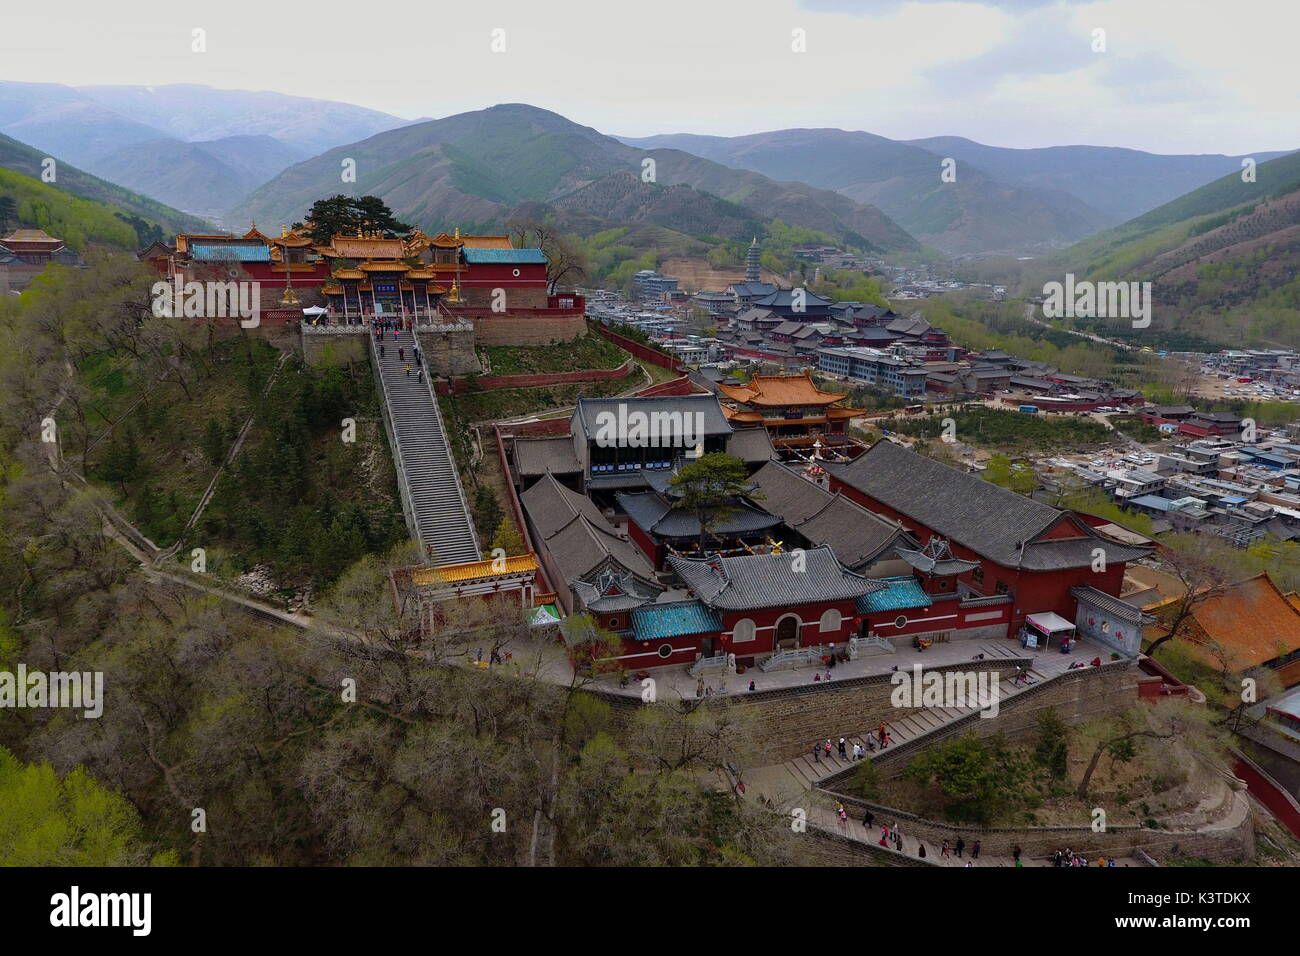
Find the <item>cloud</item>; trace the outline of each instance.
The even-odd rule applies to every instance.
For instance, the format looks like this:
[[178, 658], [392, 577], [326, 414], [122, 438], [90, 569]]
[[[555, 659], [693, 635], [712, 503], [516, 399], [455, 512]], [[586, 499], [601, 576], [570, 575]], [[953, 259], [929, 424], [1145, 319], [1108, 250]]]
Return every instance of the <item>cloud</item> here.
[[1095, 0], [800, 0], [800, 7], [815, 13], [833, 13], [863, 16], [873, 16], [890, 13], [910, 3], [930, 4], [953, 3], [990, 7], [1011, 12], [1016, 12], [1060, 5], [1080, 5], [1095, 2]]

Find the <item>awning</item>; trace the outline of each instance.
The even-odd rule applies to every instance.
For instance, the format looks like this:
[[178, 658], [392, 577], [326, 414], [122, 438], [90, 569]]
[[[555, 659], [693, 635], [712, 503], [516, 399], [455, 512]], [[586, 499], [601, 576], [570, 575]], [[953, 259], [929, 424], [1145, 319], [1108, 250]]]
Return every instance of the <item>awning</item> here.
[[325, 307], [313, 306], [302, 309], [303, 315], [315, 316], [325, 314], [329, 311]]
[[548, 604], [533, 609], [525, 615], [531, 627], [539, 627], [559, 623], [561, 619], [557, 609], [554, 604]]
[[1075, 624], [1066, 620], [1053, 612], [1042, 612], [1028, 615], [1026, 619], [1027, 623], [1033, 624], [1037, 629], [1043, 633], [1050, 635], [1060, 632], [1075, 630]]

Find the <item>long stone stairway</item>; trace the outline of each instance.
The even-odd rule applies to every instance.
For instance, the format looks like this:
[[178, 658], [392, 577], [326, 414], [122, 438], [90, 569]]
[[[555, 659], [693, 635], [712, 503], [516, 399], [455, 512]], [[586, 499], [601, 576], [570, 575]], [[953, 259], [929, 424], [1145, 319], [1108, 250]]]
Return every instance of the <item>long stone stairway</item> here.
[[[899, 716], [886, 722], [891, 742], [887, 749], [867, 750], [867, 759], [872, 759], [904, 744], [947, 726], [979, 710], [976, 706], [959, 707], [936, 707], [899, 710]], [[832, 752], [829, 759], [822, 753], [819, 759], [815, 758], [811, 741], [807, 753], [787, 761], [784, 765], [791, 785], [801, 791], [811, 789], [822, 779], [844, 770], [853, 763], [852, 749], [855, 742], [867, 747], [867, 736], [879, 728], [870, 727], [852, 735], [844, 734], [849, 761], [839, 759], [837, 747], [839, 735], [831, 736]], [[1042, 670], [1036, 669], [1042, 665], [1059, 664], [1055, 657], [1036, 657], [1029, 661], [1026, 683], [1014, 683], [1014, 673], [1000, 674], [999, 700], [1004, 701], [1030, 687], [1039, 684], [1060, 672], [1061, 668], [1048, 666]], [[1005, 645], [986, 644], [979, 647], [990, 659], [1004, 658], [1008, 655]]]
[[380, 387], [394, 435], [394, 458], [420, 545], [437, 566], [481, 560], [481, 555], [473, 524], [428, 376], [419, 378], [414, 357], [415, 338], [410, 329], [384, 332], [382, 356], [377, 338], [368, 334], [372, 355], [380, 371]]

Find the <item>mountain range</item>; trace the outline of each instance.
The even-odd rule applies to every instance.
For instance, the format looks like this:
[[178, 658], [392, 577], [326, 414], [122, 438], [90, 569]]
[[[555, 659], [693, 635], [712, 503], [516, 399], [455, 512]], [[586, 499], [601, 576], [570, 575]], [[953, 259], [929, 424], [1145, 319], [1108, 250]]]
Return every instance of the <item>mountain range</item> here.
[[0, 182], [0, 195], [15, 194], [20, 203], [26, 193], [29, 202], [34, 202], [49, 209], [60, 194], [91, 202], [157, 226], [168, 236], [182, 231], [205, 232], [212, 228], [207, 222], [116, 184], [99, 178], [55, 157], [54, 183], [48, 184], [42, 182], [46, 153], [0, 133], [0, 171], [18, 175], [12, 186]]
[[[328, 152], [287, 169], [235, 207], [227, 218], [232, 222], [255, 220], [270, 224], [300, 220], [314, 199], [348, 190], [381, 196], [401, 218], [427, 228], [499, 228], [525, 203], [535, 213], [550, 213], [588, 233], [619, 226], [675, 223], [676, 230], [739, 239], [753, 234], [755, 225], [775, 219], [824, 233], [836, 240], [877, 252], [919, 251], [916, 240], [879, 209], [832, 191], [728, 167], [679, 150], [635, 148], [551, 112], [523, 104], [507, 104], [390, 130]], [[356, 183], [343, 184], [340, 174], [346, 159], [356, 162]]]
[[213, 218], [291, 163], [313, 156], [335, 145], [361, 139], [408, 122], [397, 117], [348, 104], [291, 96], [267, 91], [250, 92], [187, 84], [159, 86], [73, 86], [0, 81], [0, 132], [118, 184], [140, 190], [179, 209]]
[[1241, 171], [1218, 179], [1119, 226], [1092, 237], [1041, 263], [1042, 271], [1071, 272], [1096, 281], [1151, 281], [1154, 300], [1152, 328], [1167, 345], [1180, 337], [1219, 344], [1300, 345], [1300, 179], [1300, 153], [1291, 153], [1258, 165], [1248, 178]]
[[[831, 129], [788, 129], [736, 137], [671, 134], [622, 140], [644, 149], [677, 148], [730, 166], [751, 169], [776, 178], [792, 178], [876, 205], [921, 241], [951, 255], [1039, 253], [1068, 244], [1140, 214], [1240, 167], [1241, 157], [1160, 155], [1125, 149], [1078, 146], [1026, 149], [991, 147], [955, 136], [900, 142], [866, 132]], [[941, 179], [944, 159], [952, 159], [952, 182]], [[1283, 154], [1265, 153], [1255, 157], [1261, 162]]]

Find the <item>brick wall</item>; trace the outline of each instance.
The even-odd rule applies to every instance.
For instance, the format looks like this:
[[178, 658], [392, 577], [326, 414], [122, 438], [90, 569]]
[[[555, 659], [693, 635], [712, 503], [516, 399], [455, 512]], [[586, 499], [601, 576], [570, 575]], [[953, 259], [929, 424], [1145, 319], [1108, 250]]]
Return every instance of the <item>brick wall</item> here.
[[579, 312], [571, 315], [548, 317], [499, 315], [470, 317], [474, 326], [478, 345], [540, 345], [571, 341], [584, 335], [587, 330], [585, 320]]
[[685, 371], [685, 368], [680, 361], [655, 349], [646, 346], [611, 330], [602, 323], [593, 323], [592, 327], [601, 335], [621, 348], [635, 356], [658, 366], [675, 371]]

